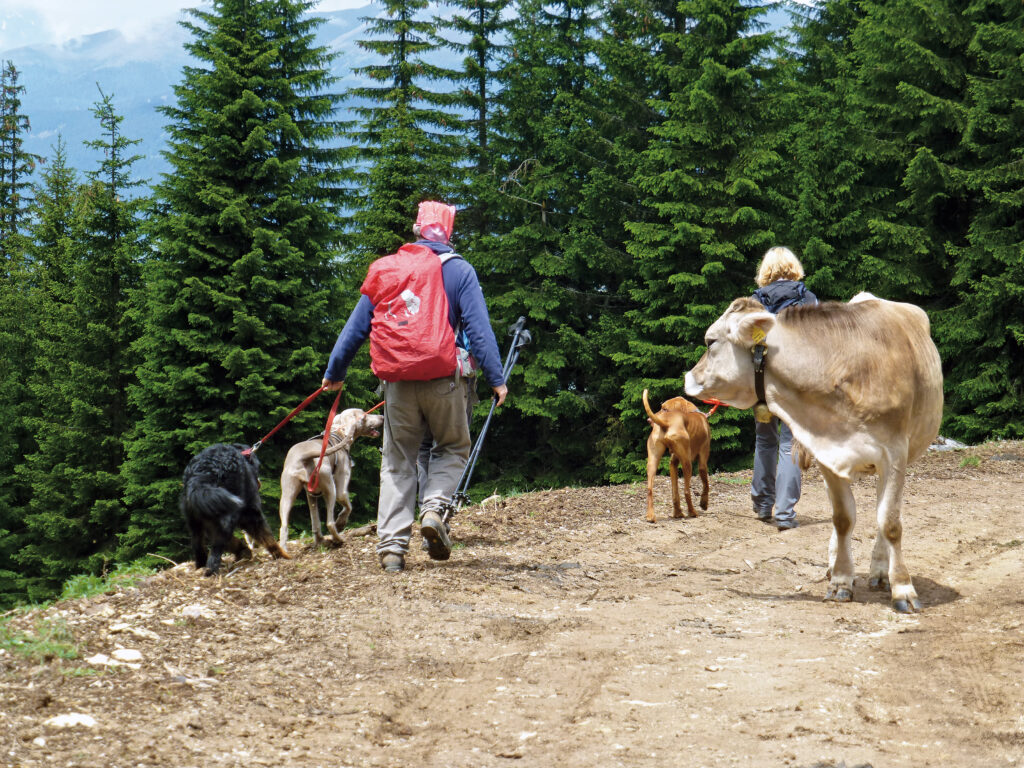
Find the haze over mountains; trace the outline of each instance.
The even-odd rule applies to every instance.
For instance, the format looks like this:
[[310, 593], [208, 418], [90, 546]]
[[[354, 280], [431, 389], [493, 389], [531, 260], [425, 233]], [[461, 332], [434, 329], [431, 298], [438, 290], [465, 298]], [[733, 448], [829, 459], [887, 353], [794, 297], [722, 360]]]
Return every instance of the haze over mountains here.
[[[12, 60], [26, 89], [22, 97], [22, 111], [31, 122], [31, 131], [25, 141], [25, 150], [50, 159], [59, 135], [66, 143], [69, 164], [81, 172], [97, 169], [101, 157], [82, 142], [101, 138], [99, 123], [91, 112], [102, 91], [112, 97], [115, 108], [125, 118], [120, 127], [127, 138], [140, 140], [133, 150], [143, 158], [135, 163], [132, 176], [149, 184], [156, 183], [168, 166], [161, 153], [166, 148], [165, 117], [155, 108], [174, 101], [173, 87], [182, 80], [182, 67], [192, 59], [183, 47], [191, 36], [171, 18], [130, 37], [115, 29], [77, 37], [62, 44], [9, 46], [31, 38], [19, 32], [18, 11], [3, 12], [3, 32], [9, 47], [0, 50], [0, 61]], [[327, 21], [318, 28], [318, 43], [340, 53], [334, 65], [337, 93], [363, 82], [352, 70], [379, 61], [376, 55], [360, 49], [355, 42], [368, 36], [362, 18], [375, 16], [382, 8], [371, 3], [352, 9], [316, 13]], [[780, 4], [764, 18], [771, 28], [785, 27], [787, 18]], [[440, 54], [446, 65], [458, 66], [452, 53]], [[438, 12], [434, 7], [426, 15]]]
[[[61, 45], [32, 45], [0, 50], [0, 61], [11, 60], [20, 73], [20, 84], [25, 85], [21, 110], [30, 119], [31, 131], [25, 141], [24, 150], [49, 158], [60, 134], [66, 141], [69, 164], [80, 171], [95, 170], [102, 158], [82, 142], [100, 138], [100, 125], [91, 112], [102, 91], [112, 96], [115, 107], [124, 118], [121, 128], [127, 138], [142, 140], [134, 149], [142, 158], [133, 167], [133, 177], [155, 183], [168, 166], [160, 153], [166, 148], [165, 118], [155, 107], [174, 102], [173, 86], [181, 81], [183, 66], [193, 60], [183, 47], [191, 35], [172, 20], [143, 36], [130, 39], [118, 30], [110, 30], [73, 39]], [[334, 66], [339, 92], [360, 82], [351, 69], [371, 63], [373, 55], [357, 47], [356, 41], [365, 35], [365, 26], [359, 18], [375, 15], [377, 8], [368, 5], [356, 9], [317, 13], [327, 21], [318, 28], [318, 43], [340, 52]]]

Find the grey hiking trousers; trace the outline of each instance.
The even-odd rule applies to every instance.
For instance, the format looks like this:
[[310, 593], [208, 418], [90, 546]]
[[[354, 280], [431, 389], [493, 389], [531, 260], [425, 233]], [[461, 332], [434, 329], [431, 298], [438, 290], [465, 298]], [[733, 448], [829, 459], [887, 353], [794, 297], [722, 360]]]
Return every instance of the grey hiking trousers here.
[[755, 513], [766, 517], [770, 516], [774, 505], [775, 521], [789, 521], [795, 518], [794, 508], [801, 495], [801, 471], [792, 458], [792, 435], [789, 427], [775, 416], [767, 423], [755, 422], [755, 453], [751, 494]]
[[[384, 382], [385, 404], [380, 495], [378, 509], [378, 554], [393, 553], [405, 555], [409, 547], [417, 500], [417, 489], [420, 483], [421, 513], [448, 503], [468, 460], [471, 444], [467, 415], [468, 384], [465, 378], [449, 376], [428, 381]], [[434, 441], [429, 464], [421, 484], [417, 476], [417, 456], [428, 429]]]

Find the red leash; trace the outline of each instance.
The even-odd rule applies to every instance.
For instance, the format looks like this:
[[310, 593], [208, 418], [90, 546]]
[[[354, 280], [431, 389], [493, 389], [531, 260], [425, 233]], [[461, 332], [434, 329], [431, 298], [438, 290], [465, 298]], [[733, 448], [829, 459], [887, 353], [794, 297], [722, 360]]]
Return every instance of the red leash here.
[[341, 394], [340, 388], [336, 397], [331, 407], [328, 415], [320, 454], [313, 477], [310, 478], [307, 484], [307, 490], [313, 494], [317, 491], [319, 484], [319, 473], [329, 441], [331, 433], [331, 426], [336, 415]]
[[719, 406], [724, 406], [728, 407], [728, 405], [716, 399], [712, 399], [708, 400], [703, 400], [701, 401], [707, 404], [713, 405], [712, 409], [705, 415], [709, 417], [715, 413]]
[[[328, 415], [319, 459], [316, 467], [314, 476], [310, 478], [307, 484], [307, 490], [313, 494], [318, 490], [319, 482], [319, 473], [328, 445], [334, 418], [336, 415], [341, 393], [339, 389], [338, 394], [333, 403]], [[363, 413], [368, 414], [384, 405], [386, 401], [382, 401], [372, 408]]]
[[251, 447], [243, 451], [242, 454], [248, 456], [256, 452], [261, 446], [263, 442], [267, 440], [279, 430], [298, 413], [308, 406], [325, 388], [321, 387], [310, 395], [298, 406], [294, 409], [273, 429], [261, 439], [256, 441]]

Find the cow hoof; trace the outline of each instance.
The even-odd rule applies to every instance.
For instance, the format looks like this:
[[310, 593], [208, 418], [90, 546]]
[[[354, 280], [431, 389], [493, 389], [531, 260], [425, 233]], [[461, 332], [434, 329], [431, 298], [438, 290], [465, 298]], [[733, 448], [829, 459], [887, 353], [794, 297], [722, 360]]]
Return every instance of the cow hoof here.
[[921, 609], [921, 605], [919, 600], [915, 597], [915, 598], [894, 600], [892, 603], [892, 607], [895, 612], [905, 614], [918, 613]]
[[852, 590], [846, 587], [834, 587], [830, 586], [826, 593], [825, 598], [823, 598], [827, 601], [842, 602], [850, 602], [852, 599]]
[[871, 591], [891, 591], [891, 588], [889, 580], [887, 576], [881, 575], [883, 576], [872, 576], [869, 580], [868, 584]]

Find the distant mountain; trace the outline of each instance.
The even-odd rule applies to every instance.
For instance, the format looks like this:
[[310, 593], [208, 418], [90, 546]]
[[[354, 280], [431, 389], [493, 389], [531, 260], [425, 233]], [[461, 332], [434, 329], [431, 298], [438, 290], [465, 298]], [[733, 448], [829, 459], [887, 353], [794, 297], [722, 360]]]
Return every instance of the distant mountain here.
[[[26, 46], [0, 52], [0, 60], [11, 60], [19, 71], [21, 84], [25, 86], [21, 109], [31, 122], [31, 132], [23, 145], [27, 151], [49, 158], [59, 134], [67, 144], [69, 164], [82, 172], [96, 169], [102, 158], [82, 142], [100, 138], [100, 126], [90, 110], [100, 97], [99, 88], [112, 97], [115, 107], [125, 118], [121, 126], [126, 138], [142, 140], [134, 149], [144, 157], [133, 166], [134, 176], [154, 184], [168, 166], [161, 153], [166, 147], [165, 118], [155, 107], [174, 102], [173, 86], [181, 82], [183, 66], [194, 61], [183, 48], [190, 35], [176, 23], [170, 22], [142, 39], [129, 40], [115, 29], [74, 39], [62, 45]], [[318, 28], [318, 43], [340, 52], [334, 72], [341, 79], [336, 88], [339, 92], [360, 82], [351, 69], [369, 64], [372, 55], [358, 48], [354, 42], [364, 36], [366, 26], [358, 19], [375, 14], [376, 8], [369, 4], [361, 8], [317, 14], [327, 21]]]

